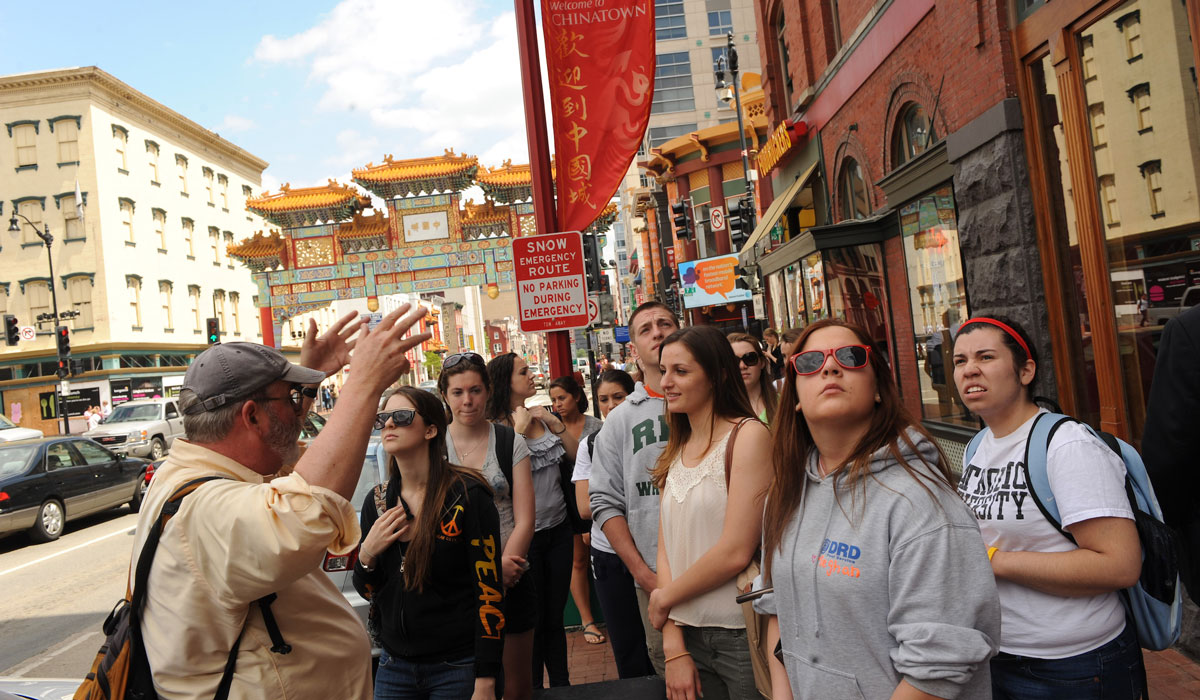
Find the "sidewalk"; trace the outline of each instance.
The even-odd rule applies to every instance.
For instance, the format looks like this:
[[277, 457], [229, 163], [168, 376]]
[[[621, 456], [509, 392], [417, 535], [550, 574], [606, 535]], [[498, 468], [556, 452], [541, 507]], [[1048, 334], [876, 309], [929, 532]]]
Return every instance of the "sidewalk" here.
[[[1161, 652], [1145, 652], [1144, 656], [1147, 669], [1150, 697], [1154, 700], [1193, 700], [1200, 697], [1200, 664], [1172, 649]], [[618, 679], [609, 643], [590, 645], [584, 639], [581, 631], [574, 631], [567, 634], [571, 681], [574, 685]]]

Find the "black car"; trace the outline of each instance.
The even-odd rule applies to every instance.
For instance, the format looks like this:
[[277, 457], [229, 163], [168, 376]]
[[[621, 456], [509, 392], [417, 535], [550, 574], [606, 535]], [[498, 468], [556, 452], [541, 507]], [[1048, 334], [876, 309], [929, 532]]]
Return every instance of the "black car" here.
[[145, 477], [148, 464], [144, 459], [119, 456], [90, 439], [74, 436], [63, 436], [34, 440], [18, 441], [0, 444], [0, 536], [27, 529], [35, 542], [46, 542], [58, 539], [67, 521], [128, 503], [132, 512], [138, 511], [148, 485]]

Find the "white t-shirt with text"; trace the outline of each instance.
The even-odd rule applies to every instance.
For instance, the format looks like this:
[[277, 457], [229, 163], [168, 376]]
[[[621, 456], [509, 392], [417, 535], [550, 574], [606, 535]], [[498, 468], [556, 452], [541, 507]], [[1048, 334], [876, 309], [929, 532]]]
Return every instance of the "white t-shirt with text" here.
[[[986, 545], [1004, 551], [1062, 552], [1078, 549], [1045, 518], [1031, 495], [1023, 466], [1026, 442], [1036, 416], [1002, 439], [987, 432], [970, 464], [965, 464], [957, 492], [976, 515]], [[1048, 659], [1067, 658], [1096, 648], [1118, 636], [1125, 626], [1125, 610], [1116, 591], [1090, 597], [1066, 597], [1045, 593], [1011, 581], [996, 581], [1002, 609], [1001, 651], [1013, 654]], [[1123, 461], [1079, 423], [1065, 423], [1054, 433], [1048, 450], [1047, 473], [1064, 528], [1092, 518], [1111, 517], [1134, 519], [1124, 487], [1126, 473]]]

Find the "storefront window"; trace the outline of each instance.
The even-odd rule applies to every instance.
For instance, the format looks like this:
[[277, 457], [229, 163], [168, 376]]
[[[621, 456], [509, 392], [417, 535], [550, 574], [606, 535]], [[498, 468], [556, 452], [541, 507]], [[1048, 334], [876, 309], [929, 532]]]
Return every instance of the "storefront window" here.
[[885, 287], [880, 246], [875, 243], [829, 250], [825, 252], [825, 270], [828, 287], [828, 303], [830, 315], [861, 326], [871, 335], [879, 351], [890, 357], [885, 311], [886, 307]]
[[800, 287], [800, 276], [798, 272], [798, 265], [792, 264], [785, 267], [785, 275], [786, 295], [788, 310], [788, 328], [793, 328], [805, 325], [803, 318], [804, 312], [803, 298]]
[[[1120, 5], [1082, 31], [1076, 40], [1094, 46], [1094, 79], [1083, 84], [1088, 107], [1102, 105], [1107, 117], [1106, 154], [1095, 153], [1093, 194], [1099, 198], [1120, 359], [1127, 403], [1130, 435], [1136, 442], [1141, 436], [1159, 339], [1164, 323], [1200, 301], [1200, 158], [1200, 100], [1197, 95], [1193, 49], [1188, 29], [1187, 10], [1183, 3], [1149, 3], [1133, 1]], [[1142, 33], [1156, 38], [1153, 42], [1141, 42]]]
[[904, 205], [899, 213], [907, 267], [921, 389], [920, 397], [924, 419], [976, 427], [978, 423], [970, 417], [954, 386], [952, 368], [952, 334], [969, 316], [957, 226], [955, 203], [952, 188], [948, 185]]
[[801, 261], [803, 274], [803, 287], [809, 312], [808, 317], [808, 322], [812, 322], [828, 316], [829, 314], [826, 296], [822, 257], [820, 253], [813, 253]]
[[788, 314], [784, 284], [784, 274], [782, 270], [767, 276], [768, 292], [771, 304], [771, 322], [778, 328], [787, 329], [791, 327], [791, 320]]

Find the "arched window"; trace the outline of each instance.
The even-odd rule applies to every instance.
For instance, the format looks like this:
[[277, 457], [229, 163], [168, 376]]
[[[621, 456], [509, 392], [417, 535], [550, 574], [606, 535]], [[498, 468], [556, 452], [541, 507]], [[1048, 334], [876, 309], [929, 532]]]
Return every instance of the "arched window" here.
[[855, 219], [864, 219], [868, 217], [871, 209], [868, 197], [868, 192], [861, 167], [854, 158], [846, 158], [843, 163], [839, 183], [839, 195], [841, 202], [841, 215], [842, 220]]
[[917, 103], [909, 103], [901, 111], [893, 132], [893, 168], [899, 167], [924, 152], [931, 145], [937, 142], [938, 137], [928, 114], [923, 106]]

